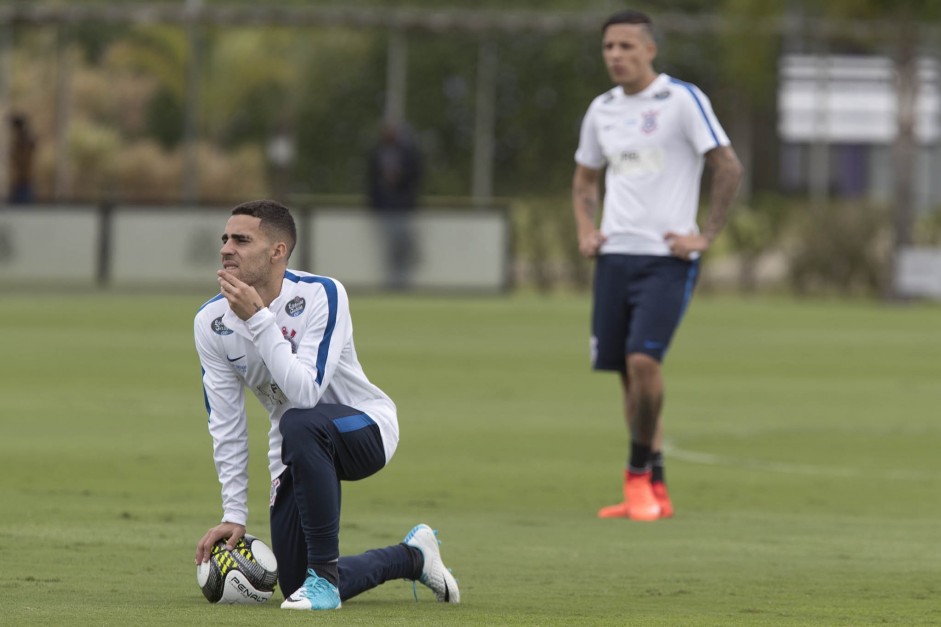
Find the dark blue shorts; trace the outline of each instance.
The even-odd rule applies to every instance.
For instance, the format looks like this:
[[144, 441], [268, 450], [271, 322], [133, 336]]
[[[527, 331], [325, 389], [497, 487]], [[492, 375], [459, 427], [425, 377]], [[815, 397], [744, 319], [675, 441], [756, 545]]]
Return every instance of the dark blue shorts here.
[[598, 256], [595, 273], [591, 347], [592, 367], [597, 370], [626, 371], [626, 355], [633, 353], [642, 353], [662, 361], [691, 297], [698, 274], [698, 261], [689, 261], [669, 256], [608, 254]]

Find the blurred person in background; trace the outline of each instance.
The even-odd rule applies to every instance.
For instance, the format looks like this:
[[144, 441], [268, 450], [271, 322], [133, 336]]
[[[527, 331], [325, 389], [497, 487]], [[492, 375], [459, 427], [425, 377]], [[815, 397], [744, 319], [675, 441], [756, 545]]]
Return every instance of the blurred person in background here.
[[[602, 57], [614, 86], [591, 102], [582, 122], [573, 181], [573, 206], [580, 254], [596, 259], [591, 337], [591, 363], [594, 370], [614, 371], [620, 374], [629, 439], [621, 502], [599, 509], [599, 517], [650, 521], [672, 516], [674, 509], [666, 488], [662, 451], [664, 386], [661, 363], [690, 300], [697, 278], [699, 261], [721, 230], [743, 174], [742, 167], [707, 98], [697, 87], [656, 71], [652, 65], [658, 51], [650, 18], [639, 11], [625, 10], [612, 15], [603, 25]], [[697, 224], [700, 186], [704, 163], [710, 171], [710, 203], [701, 232]], [[604, 205], [599, 229], [597, 219], [604, 170]]]
[[384, 243], [384, 259], [386, 266], [386, 287], [397, 290], [408, 287], [411, 269], [415, 261], [415, 244], [412, 221], [412, 214], [418, 202], [418, 196], [422, 174], [422, 158], [418, 147], [404, 123], [386, 120], [381, 127], [379, 140], [369, 153], [367, 178], [369, 205], [378, 217]]
[[273, 551], [277, 559], [284, 609], [325, 610], [340, 608], [341, 602], [391, 579], [419, 580], [434, 591], [439, 601], [459, 603], [459, 587], [442, 562], [435, 533], [425, 524], [416, 525], [401, 543], [350, 557], [339, 557], [341, 481], [361, 480], [381, 470], [391, 458], [398, 444], [397, 408], [389, 397], [366, 377], [354, 348], [348, 296], [337, 280], [287, 268], [296, 240], [296, 226], [288, 209], [275, 201], [259, 200], [235, 206], [222, 234], [221, 269], [216, 273], [221, 293], [201, 307], [194, 321], [195, 342], [204, 375], [202, 379], [216, 469], [222, 488], [223, 522], [209, 529], [197, 544], [196, 564], [208, 562], [214, 543], [225, 539], [230, 550], [245, 533], [248, 515], [248, 432], [245, 397], [247, 387], [269, 413], [270, 528]]
[[34, 199], [33, 174], [34, 166], [33, 166], [36, 143], [27, 118], [21, 114], [12, 114], [9, 120], [11, 131], [9, 151], [9, 184], [8, 203], [13, 204], [25, 204], [32, 203]]

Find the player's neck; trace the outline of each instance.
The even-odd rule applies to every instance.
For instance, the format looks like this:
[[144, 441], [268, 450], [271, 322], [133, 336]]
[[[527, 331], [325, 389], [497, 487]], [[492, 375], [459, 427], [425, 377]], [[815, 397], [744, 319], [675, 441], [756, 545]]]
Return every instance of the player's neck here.
[[284, 272], [273, 273], [264, 284], [259, 284], [254, 286], [256, 291], [261, 299], [264, 307], [268, 307], [280, 294], [283, 282]]
[[621, 83], [620, 86], [627, 95], [635, 95], [645, 90], [656, 80], [659, 75], [657, 72], [652, 69], [648, 72], [647, 72], [637, 80], [629, 83]]

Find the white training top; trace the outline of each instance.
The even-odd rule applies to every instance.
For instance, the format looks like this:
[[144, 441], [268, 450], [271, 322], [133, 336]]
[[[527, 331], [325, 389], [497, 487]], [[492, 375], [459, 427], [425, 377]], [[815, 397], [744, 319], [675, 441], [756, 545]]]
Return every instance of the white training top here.
[[596, 98], [590, 105], [582, 122], [579, 145], [574, 157], [577, 163], [594, 170], [607, 166], [601, 231], [607, 238], [599, 253], [671, 255], [663, 234], [670, 231], [685, 235], [698, 233], [697, 217], [700, 185], [705, 152], [731, 143], [713, 112], [709, 99], [695, 86], [660, 73], [647, 88], [637, 94], [627, 95], [619, 85]]
[[379, 426], [387, 462], [392, 456], [399, 440], [396, 408], [391, 399], [368, 380], [357, 358], [352, 336], [352, 326], [347, 293], [337, 280], [288, 269], [279, 295], [269, 306], [243, 322], [230, 308], [228, 302], [221, 294], [204, 304], [195, 317], [194, 328], [196, 345], [203, 371], [203, 384], [217, 472], [222, 488], [223, 520], [244, 525], [247, 521], [248, 453], [248, 435], [244, 389], [250, 389], [269, 413], [269, 468], [272, 481], [281, 475], [286, 468], [281, 459], [280, 417], [290, 408], [314, 408], [320, 401], [348, 405], [368, 415]]

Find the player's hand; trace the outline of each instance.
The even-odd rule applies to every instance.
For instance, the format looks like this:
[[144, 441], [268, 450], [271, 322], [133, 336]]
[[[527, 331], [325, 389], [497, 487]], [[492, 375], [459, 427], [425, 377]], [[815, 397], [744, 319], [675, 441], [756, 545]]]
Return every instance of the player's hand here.
[[709, 248], [710, 241], [704, 236], [699, 234], [686, 235], [682, 235], [672, 232], [666, 232], [664, 238], [670, 249], [672, 255], [685, 260], [692, 260], [696, 259]]
[[220, 540], [224, 539], [227, 540], [227, 548], [232, 550], [240, 539], [245, 535], [246, 530], [245, 526], [235, 523], [223, 522], [207, 531], [198, 544], [195, 559], [196, 565], [206, 562], [210, 559], [212, 547]]
[[221, 292], [228, 302], [234, 313], [242, 320], [247, 320], [264, 307], [261, 299], [254, 287], [245, 283], [226, 270], [217, 270], [217, 277]]
[[599, 230], [594, 230], [584, 234], [579, 235], [579, 251], [584, 257], [591, 258], [596, 256], [607, 238]]

